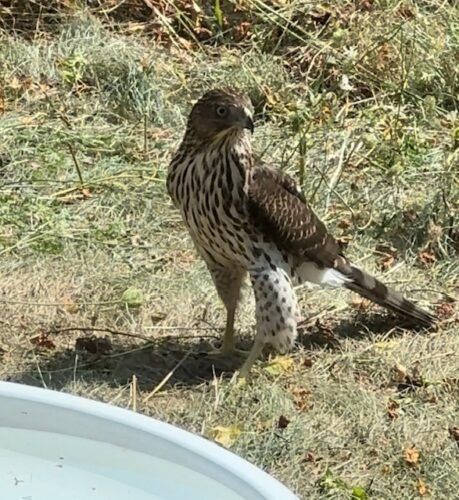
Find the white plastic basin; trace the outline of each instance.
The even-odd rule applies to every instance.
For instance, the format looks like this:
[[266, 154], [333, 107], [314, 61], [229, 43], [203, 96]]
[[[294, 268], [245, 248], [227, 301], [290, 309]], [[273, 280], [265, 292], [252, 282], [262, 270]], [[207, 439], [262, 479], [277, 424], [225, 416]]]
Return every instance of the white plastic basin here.
[[157, 500], [242, 500], [298, 500], [296, 496], [272, 477], [239, 457], [208, 441], [178, 428], [135, 413], [105, 404], [53, 391], [0, 381], [0, 500]]

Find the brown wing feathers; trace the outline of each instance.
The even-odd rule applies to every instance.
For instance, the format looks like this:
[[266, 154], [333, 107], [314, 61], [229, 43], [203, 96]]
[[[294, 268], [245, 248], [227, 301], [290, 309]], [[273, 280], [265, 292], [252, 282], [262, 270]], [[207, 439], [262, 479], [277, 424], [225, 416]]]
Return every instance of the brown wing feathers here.
[[432, 324], [435, 320], [433, 316], [385, 285], [375, 278], [351, 264], [341, 253], [340, 245], [327, 231], [323, 223], [318, 219], [291, 177], [277, 170], [257, 166], [251, 173], [246, 187], [250, 214], [262, 231], [273, 239], [279, 247], [298, 257], [315, 262], [320, 267], [336, 269], [350, 280], [344, 285], [349, 289], [378, 304], [417, 321], [427, 326]]
[[257, 167], [252, 173], [249, 183], [248, 189], [249, 209], [253, 218], [266, 234], [272, 237], [279, 247], [293, 254], [315, 262], [324, 267], [332, 267], [340, 249], [339, 245], [333, 237], [329, 235], [324, 225], [316, 216], [297, 187], [293, 179], [282, 172], [270, 169]]

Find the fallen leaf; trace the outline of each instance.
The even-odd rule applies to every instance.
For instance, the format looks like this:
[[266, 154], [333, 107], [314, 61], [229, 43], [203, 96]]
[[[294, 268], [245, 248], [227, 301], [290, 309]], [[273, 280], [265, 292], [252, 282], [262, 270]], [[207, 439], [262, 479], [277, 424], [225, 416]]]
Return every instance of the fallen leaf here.
[[281, 415], [278, 420], [277, 427], [280, 429], [284, 429], [289, 425], [290, 421], [286, 416], [282, 415]]
[[328, 468], [319, 483], [322, 490], [328, 491], [332, 490], [345, 491], [349, 490], [348, 486], [344, 480], [338, 476], [335, 476], [333, 472]]
[[449, 428], [449, 433], [451, 437], [458, 445], [459, 447], [459, 427], [455, 426], [453, 426]]
[[88, 199], [92, 197], [92, 194], [90, 190], [86, 188], [82, 188], [80, 191], [81, 194], [83, 199]]
[[222, 426], [217, 426], [211, 429], [209, 434], [216, 442], [227, 448], [232, 446], [241, 434], [242, 430], [238, 427], [234, 425], [228, 427]]
[[406, 221], [411, 223], [415, 221], [418, 217], [419, 216], [417, 211], [413, 209], [410, 209], [403, 212], [402, 215]]
[[404, 451], [404, 459], [407, 464], [411, 466], [414, 466], [418, 464], [420, 456], [420, 452], [414, 447], [409, 447], [411, 448], [406, 448]]
[[317, 457], [313, 452], [309, 451], [305, 453], [303, 459], [305, 462], [314, 463], [317, 461]]
[[81, 188], [79, 189], [74, 191], [68, 194], [63, 196], [60, 196], [56, 199], [60, 202], [64, 204], [71, 204], [75, 203], [79, 201], [88, 199], [92, 197], [92, 195], [89, 189], [85, 188]]
[[258, 421], [255, 423], [256, 427], [255, 428], [257, 433], [266, 431], [272, 429], [273, 425], [273, 421], [272, 419], [268, 419], [270, 420]]
[[312, 367], [313, 363], [313, 360], [311, 358], [305, 357], [304, 357], [301, 362], [301, 363], [304, 367], [308, 368]]
[[405, 380], [408, 374], [408, 371], [406, 367], [398, 363], [396, 363], [392, 369], [395, 377], [394, 377], [396, 381], [400, 382]]
[[307, 411], [311, 407], [309, 399], [310, 394], [311, 394], [309, 390], [305, 388], [301, 387], [293, 387], [290, 391], [293, 397], [294, 404], [299, 411]]
[[392, 400], [390, 400], [387, 406], [387, 415], [390, 420], [394, 420], [398, 418], [399, 414], [398, 413], [399, 405], [396, 401]]
[[79, 310], [79, 305], [73, 301], [71, 297], [67, 296], [65, 296], [63, 300], [63, 306], [66, 311], [71, 314], [76, 314]]
[[360, 311], [364, 311], [368, 309], [372, 306], [372, 302], [370, 300], [363, 298], [357, 297], [353, 297], [351, 300], [351, 306], [356, 309]]
[[437, 259], [433, 250], [423, 250], [425, 251], [420, 251], [418, 254], [418, 258], [422, 264], [423, 263], [426, 266], [431, 265], [435, 263]]
[[351, 499], [354, 500], [366, 500], [368, 499], [368, 495], [363, 487], [359, 486], [357, 486], [352, 488], [351, 493]]
[[291, 371], [293, 367], [293, 359], [289, 357], [285, 356], [277, 356], [271, 360], [265, 365], [263, 369], [271, 375], [277, 376], [281, 375], [286, 372]]
[[342, 235], [340, 236], [335, 238], [335, 239], [341, 247], [343, 249], [348, 246], [351, 241], [353, 240], [353, 236], [351, 235]]
[[54, 342], [53, 341], [49, 339], [49, 333], [47, 332], [43, 332], [38, 335], [30, 339], [32, 344], [33, 344], [39, 349], [46, 350], [50, 350], [55, 348], [56, 347]]
[[390, 339], [382, 341], [376, 342], [375, 342], [374, 346], [379, 350], [384, 351], [391, 351], [395, 349], [399, 348], [400, 342], [398, 339]]
[[342, 229], [347, 229], [351, 227], [352, 227], [353, 224], [349, 218], [343, 218], [338, 222], [337, 226]]
[[394, 382], [397, 384], [397, 390], [402, 391], [413, 390], [417, 388], [426, 386], [426, 384], [419, 372], [418, 366], [414, 366], [410, 371], [405, 367], [397, 362], [392, 369]]
[[126, 289], [123, 294], [121, 299], [128, 307], [135, 308], [139, 307], [143, 304], [143, 300], [144, 300], [142, 291], [133, 287], [129, 287], [131, 288]]
[[447, 319], [451, 317], [455, 314], [455, 309], [453, 305], [448, 302], [444, 302], [437, 305], [436, 312], [437, 317], [441, 320]]
[[241, 22], [233, 28], [234, 37], [237, 42], [249, 37], [252, 35], [250, 28], [251, 28], [251, 24], [248, 22], [242, 21], [244, 22]]
[[396, 261], [398, 254], [398, 252], [396, 248], [392, 246], [380, 244], [375, 247], [375, 252], [378, 256], [377, 263], [378, 266], [381, 271], [385, 271], [392, 267]]
[[417, 485], [417, 490], [420, 496], [424, 496], [428, 493], [428, 489], [426, 484], [422, 478], [418, 478]]

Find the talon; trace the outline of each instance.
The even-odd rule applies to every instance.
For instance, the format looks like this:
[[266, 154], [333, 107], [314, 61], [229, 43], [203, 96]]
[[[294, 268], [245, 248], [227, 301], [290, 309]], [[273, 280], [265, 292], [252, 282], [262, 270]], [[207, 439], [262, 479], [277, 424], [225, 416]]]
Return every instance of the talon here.
[[233, 347], [227, 347], [223, 346], [219, 348], [214, 348], [209, 351], [202, 352], [202, 356], [203, 355], [210, 357], [234, 357], [232, 356], [246, 357], [250, 352], [241, 349], [237, 349]]

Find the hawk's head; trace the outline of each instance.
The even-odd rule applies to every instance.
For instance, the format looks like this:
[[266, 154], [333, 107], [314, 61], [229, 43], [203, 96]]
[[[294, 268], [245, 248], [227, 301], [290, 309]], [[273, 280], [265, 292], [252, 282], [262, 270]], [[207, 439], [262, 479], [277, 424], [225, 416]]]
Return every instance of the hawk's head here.
[[188, 125], [193, 131], [197, 138], [203, 140], [212, 140], [217, 137], [224, 135], [228, 132], [235, 132], [247, 129], [253, 132], [254, 127], [253, 122], [253, 106], [248, 96], [229, 88], [210, 90], [200, 98], [193, 107], [188, 120]]

